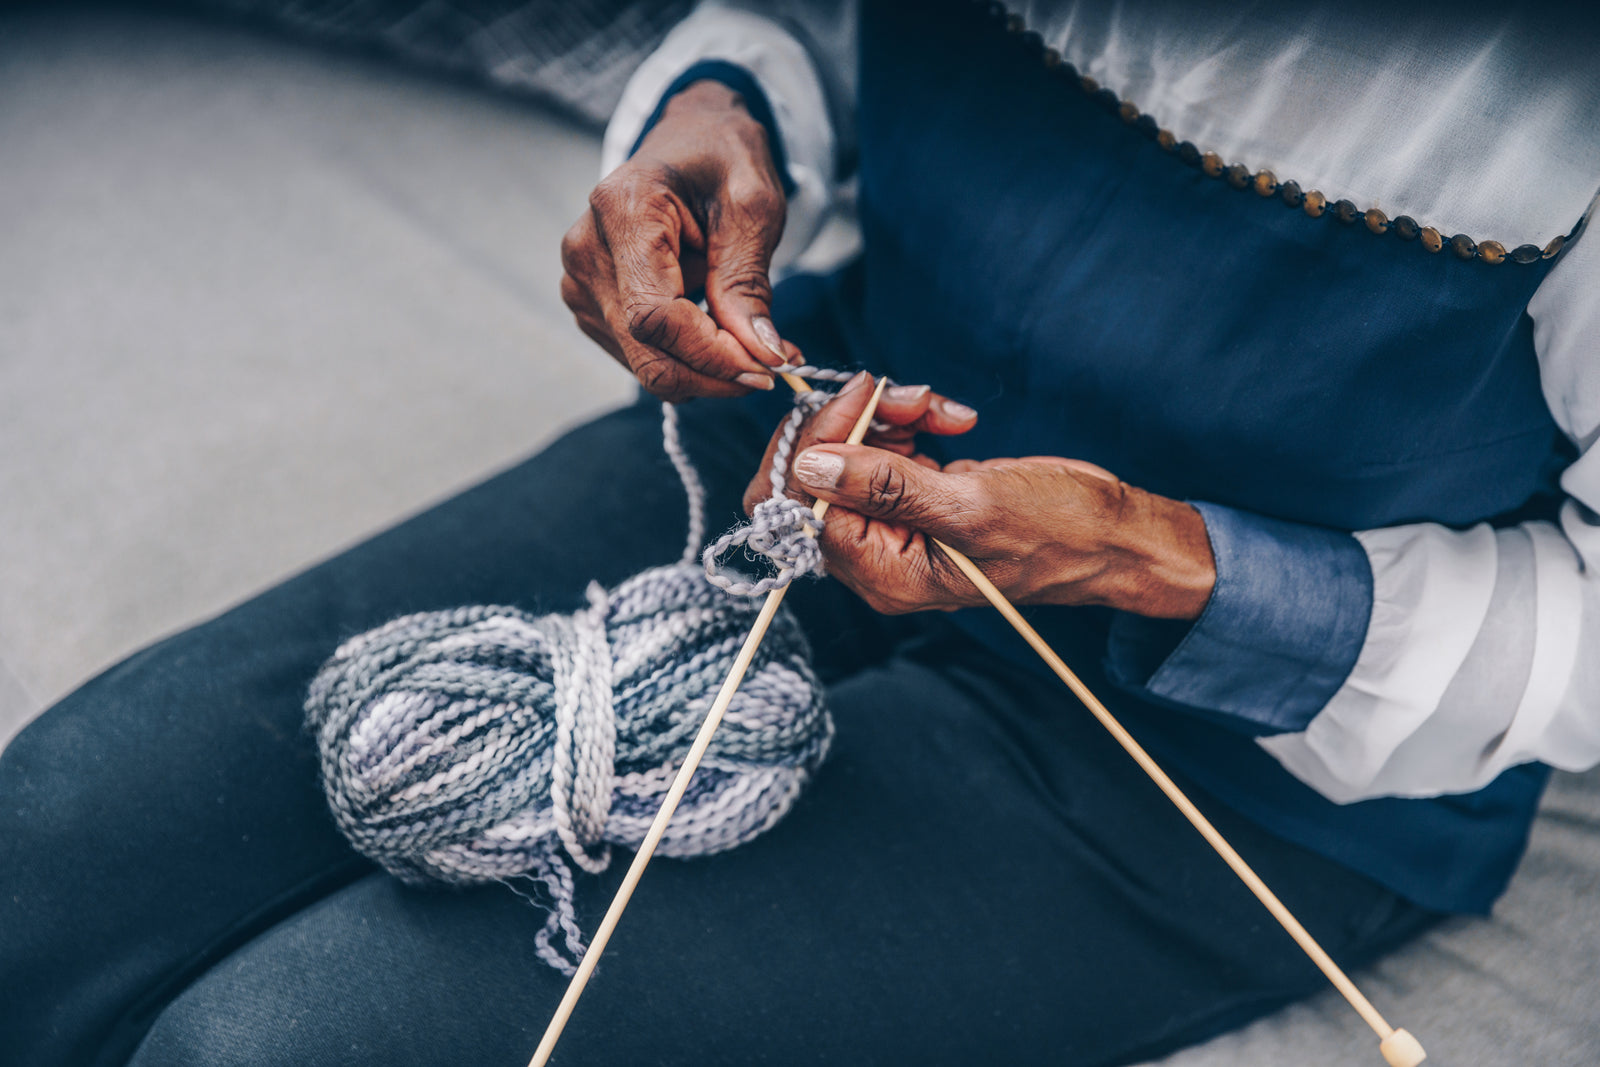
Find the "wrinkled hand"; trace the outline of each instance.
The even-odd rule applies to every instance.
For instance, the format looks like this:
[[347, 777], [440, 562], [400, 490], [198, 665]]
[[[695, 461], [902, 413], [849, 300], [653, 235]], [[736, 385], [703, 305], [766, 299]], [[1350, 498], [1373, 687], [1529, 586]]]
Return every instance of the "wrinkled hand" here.
[[[886, 450], [917, 464], [938, 469], [936, 461], [915, 451], [915, 436], [920, 433], [955, 435], [968, 431], [977, 423], [976, 411], [933, 392], [928, 386], [894, 386], [886, 388], [873, 418], [885, 428], [870, 430], [863, 443], [874, 448]], [[797, 455], [812, 444], [845, 440], [871, 395], [874, 382], [866, 372], [859, 373], [842, 387], [838, 395], [802, 426], [792, 455]], [[781, 424], [772, 436], [757, 472], [746, 489], [743, 504], [747, 516], [757, 504], [771, 496], [771, 469], [783, 428]], [[790, 495], [798, 499], [810, 500], [790, 474]]]
[[[1215, 568], [1203, 520], [1191, 506], [1132, 487], [1091, 463], [1054, 457], [957, 461], [943, 467], [916, 453], [909, 439], [892, 441], [893, 448], [832, 444], [844, 440], [870, 395], [862, 375], [813, 417], [803, 430], [789, 484], [792, 491], [832, 501], [821, 543], [830, 572], [880, 612], [891, 614], [935, 608], [947, 610], [984, 603], [982, 596], [932, 543], [935, 538], [968, 555], [1014, 603], [1104, 605], [1152, 617], [1193, 619], [1203, 610], [1215, 581]], [[950, 433], [953, 424], [890, 416], [880, 404], [879, 417], [905, 428]], [[763, 470], [745, 500], [763, 498], [768, 482]]]
[[[771, 323], [768, 269], [783, 228], [787, 202], [761, 125], [748, 114], [739, 95], [715, 82], [697, 82], [673, 97], [633, 157], [600, 182], [590, 195], [590, 209], [563, 238], [561, 294], [583, 331], [632, 372], [646, 390], [669, 401], [699, 396], [738, 396], [774, 386], [770, 367], [801, 359], [798, 349], [781, 341]], [[710, 316], [685, 296], [704, 285]]]

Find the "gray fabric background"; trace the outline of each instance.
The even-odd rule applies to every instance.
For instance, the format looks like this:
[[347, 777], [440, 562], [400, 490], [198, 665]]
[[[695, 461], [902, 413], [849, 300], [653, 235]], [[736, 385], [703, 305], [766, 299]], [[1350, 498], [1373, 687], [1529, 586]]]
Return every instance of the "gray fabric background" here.
[[99, 668], [162, 634], [209, 614], [529, 452], [564, 426], [630, 396], [630, 380], [580, 335], [558, 298], [559, 238], [581, 209], [599, 163], [595, 135], [532, 107], [381, 63], [294, 45], [274, 36], [176, 16], [73, 6], [0, 12], [0, 737]]
[[[535, 107], [385, 64], [199, 18], [71, 4], [0, 10], [0, 742], [81, 680], [155, 638], [200, 619], [527, 454], [562, 428], [629, 396], [630, 381], [579, 334], [557, 298], [558, 242], [596, 176], [597, 135]], [[1456, 921], [1357, 979], [1383, 1013], [1420, 1036], [1438, 1064], [1579, 1067], [1600, 1061], [1600, 774], [1556, 777], [1524, 868], [1492, 921]], [[1379, 1064], [1375, 1041], [1340, 999], [1328, 994], [1165, 1063], [1172, 1067]]]

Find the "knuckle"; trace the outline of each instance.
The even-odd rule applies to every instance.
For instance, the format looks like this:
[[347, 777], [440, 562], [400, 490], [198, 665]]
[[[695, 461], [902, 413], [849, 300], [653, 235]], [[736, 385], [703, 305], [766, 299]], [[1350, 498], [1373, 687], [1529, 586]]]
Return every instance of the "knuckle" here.
[[592, 240], [585, 238], [573, 238], [570, 242], [564, 239], [562, 247], [560, 260], [563, 270], [575, 279], [588, 279], [597, 275], [596, 266], [599, 250]]
[[564, 234], [560, 243], [560, 257], [563, 268], [569, 273], [575, 273], [581, 261], [580, 257], [586, 249], [587, 243], [586, 227], [581, 222], [572, 227]]
[[626, 188], [627, 180], [623, 171], [619, 169], [600, 181], [591, 191], [588, 198], [588, 203], [593, 213], [602, 218], [617, 212], [628, 198]]
[[780, 190], [773, 188], [770, 184], [763, 182], [759, 187], [747, 194], [742, 206], [751, 220], [764, 226], [770, 226], [783, 220], [786, 213], [786, 199]]
[[772, 301], [773, 289], [767, 272], [759, 266], [750, 265], [737, 267], [723, 272], [719, 275], [722, 289], [729, 294], [770, 305]]
[[642, 249], [652, 255], [664, 259], [678, 259], [680, 251], [677, 234], [666, 225], [664, 221], [645, 230], [640, 239]]
[[656, 348], [670, 348], [676, 340], [677, 330], [672, 321], [668, 305], [659, 303], [633, 302], [625, 309], [626, 328], [630, 336], [641, 344]]
[[748, 171], [728, 177], [724, 191], [727, 204], [749, 220], [764, 220], [782, 212], [786, 199], [766, 176]]
[[876, 513], [890, 517], [901, 514], [908, 505], [908, 486], [905, 476], [894, 464], [881, 461], [875, 464], [868, 477], [866, 488], [866, 500]]
[[664, 358], [655, 358], [644, 362], [634, 368], [635, 377], [646, 391], [657, 397], [670, 400], [680, 397], [683, 392], [682, 368], [672, 360]]
[[576, 314], [582, 314], [588, 311], [592, 304], [587, 289], [574, 279], [571, 274], [564, 274], [560, 283], [560, 295], [565, 305]]
[[658, 176], [649, 170], [636, 165], [624, 165], [603, 179], [591, 190], [588, 201], [593, 215], [603, 219], [633, 214], [664, 191]]

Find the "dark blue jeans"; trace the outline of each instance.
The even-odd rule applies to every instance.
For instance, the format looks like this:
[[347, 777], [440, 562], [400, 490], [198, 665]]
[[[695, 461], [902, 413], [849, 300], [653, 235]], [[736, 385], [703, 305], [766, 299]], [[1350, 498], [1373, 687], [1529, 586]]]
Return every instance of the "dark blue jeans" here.
[[[609, 583], [677, 555], [683, 534], [683, 495], [659, 448], [658, 408], [648, 402], [587, 424], [533, 459], [213, 620], [141, 652], [82, 687], [26, 729], [0, 758], [0, 1059], [17, 1065], [523, 1065], [566, 984], [532, 950], [544, 916], [504, 887], [428, 892], [402, 886], [352, 853], [327, 817], [300, 708], [309, 678], [341, 639], [401, 613], [481, 601], [568, 611], [591, 577]], [[788, 819], [751, 845], [711, 858], [653, 863], [557, 1052], [557, 1064], [1049, 1063], [1077, 1065], [1135, 1062], [1215, 1033], [1322, 987], [1319, 974], [1063, 688], [992, 663], [936, 616], [884, 620], [827, 580], [798, 587], [789, 599], [813, 640], [839, 730], [832, 758]], [[1360, 876], [1266, 835], [1199, 796], [1221, 827], [1335, 956], [1356, 963], [1411, 935], [1431, 918]], [[712, 492], [712, 532], [729, 522], [766, 434], [730, 406], [701, 402], [685, 408], [685, 435]], [[580, 920], [592, 930], [625, 864], [580, 886]]]

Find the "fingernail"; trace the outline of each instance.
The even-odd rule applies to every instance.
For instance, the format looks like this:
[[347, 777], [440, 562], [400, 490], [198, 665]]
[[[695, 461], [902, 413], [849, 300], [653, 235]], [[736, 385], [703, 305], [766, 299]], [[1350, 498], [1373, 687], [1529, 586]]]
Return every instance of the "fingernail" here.
[[924, 385], [897, 385], [888, 387], [885, 391], [886, 398], [902, 402], [912, 402], [920, 399], [929, 392], [931, 386]]
[[795, 461], [793, 470], [797, 478], [806, 485], [821, 488], [832, 488], [837, 485], [843, 472], [845, 464], [843, 457], [836, 454], [813, 449], [802, 453]]
[[965, 420], [974, 418], [978, 415], [975, 409], [951, 400], [946, 399], [941, 401], [940, 406], [945, 415], [957, 420]]
[[761, 390], [771, 391], [775, 385], [774, 379], [769, 375], [753, 372], [744, 372], [736, 376], [735, 381], [745, 386]]
[[751, 321], [753, 330], [759, 340], [777, 356], [780, 364], [786, 364], [788, 360], [777, 332], [771, 320], [764, 316], [756, 316]]
[[865, 371], [860, 371], [846, 383], [840, 391], [841, 396], [854, 391], [864, 386], [870, 379], [870, 375]]

